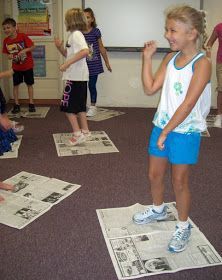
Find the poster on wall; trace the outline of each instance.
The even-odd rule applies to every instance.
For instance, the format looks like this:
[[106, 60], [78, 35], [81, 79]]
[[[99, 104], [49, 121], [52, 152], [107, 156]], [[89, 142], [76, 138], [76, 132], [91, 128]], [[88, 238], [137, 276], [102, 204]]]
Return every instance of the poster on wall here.
[[43, 45], [37, 45], [39, 46], [35, 46], [35, 48], [32, 53], [33, 54], [34, 64], [34, 76], [37, 77], [46, 77], [46, 61], [45, 50], [45, 46]]
[[53, 28], [52, 23], [52, 1], [48, 0], [49, 1], [39, 0], [13, 0], [13, 16], [17, 23], [17, 27], [19, 32], [24, 33], [29, 36], [40, 37], [51, 37]]

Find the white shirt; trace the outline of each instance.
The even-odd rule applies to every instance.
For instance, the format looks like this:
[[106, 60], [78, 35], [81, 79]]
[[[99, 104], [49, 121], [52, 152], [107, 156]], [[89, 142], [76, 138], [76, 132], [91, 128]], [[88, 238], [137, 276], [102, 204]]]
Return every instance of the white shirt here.
[[[86, 58], [83, 58], [78, 61], [70, 65], [70, 67], [64, 72], [63, 73], [63, 80], [80, 81], [88, 81], [89, 79], [89, 73], [86, 61]], [[83, 34], [79, 31], [75, 31], [70, 34], [70, 35], [66, 44], [67, 55], [66, 60], [70, 59], [72, 57], [77, 53], [83, 49], [88, 49], [88, 46], [86, 42]]]
[[[174, 114], [177, 109], [185, 99], [193, 74], [193, 70], [195, 62], [203, 56], [203, 52], [198, 54], [188, 63], [184, 67], [180, 68], [176, 67], [175, 61], [179, 53], [177, 53], [169, 62], [167, 66], [166, 74], [162, 90], [161, 98], [159, 103], [158, 108], [153, 120], [154, 125], [158, 127], [163, 129], [167, 124]], [[206, 86], [194, 107], [191, 112], [184, 121], [172, 131], [185, 134], [195, 132], [201, 132], [206, 130], [206, 118], [210, 110], [211, 100], [211, 86], [210, 81]]]

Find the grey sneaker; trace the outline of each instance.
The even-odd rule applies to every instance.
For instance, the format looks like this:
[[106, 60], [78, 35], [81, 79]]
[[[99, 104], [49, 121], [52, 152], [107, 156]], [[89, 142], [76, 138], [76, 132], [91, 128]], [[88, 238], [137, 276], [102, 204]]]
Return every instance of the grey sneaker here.
[[167, 214], [167, 206], [164, 206], [164, 208], [162, 212], [160, 213], [156, 212], [153, 208], [154, 207], [149, 208], [143, 212], [139, 212], [134, 215], [133, 217], [133, 221], [137, 224], [146, 224], [156, 220], [164, 220], [166, 219], [168, 215]]
[[168, 245], [168, 250], [171, 252], [181, 252], [186, 249], [187, 244], [189, 240], [189, 238], [191, 234], [191, 225], [189, 224], [190, 225], [186, 228], [181, 228], [177, 226], [176, 225], [176, 229]]

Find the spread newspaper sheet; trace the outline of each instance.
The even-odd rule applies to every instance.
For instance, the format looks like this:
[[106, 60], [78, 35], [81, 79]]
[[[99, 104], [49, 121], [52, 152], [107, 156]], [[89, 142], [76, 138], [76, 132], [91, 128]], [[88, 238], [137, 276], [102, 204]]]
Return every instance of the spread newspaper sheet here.
[[107, 247], [115, 269], [118, 279], [131, 279], [165, 273], [172, 273], [182, 270], [210, 266], [221, 265], [222, 261], [221, 257], [199, 229], [190, 219], [192, 230], [191, 238], [185, 251], [178, 253], [170, 253], [167, 249], [167, 245], [175, 229], [178, 217], [175, 202], [167, 203], [168, 209], [168, 218], [163, 221], [156, 221], [146, 225], [137, 225], [132, 221], [132, 217], [136, 212], [143, 211], [149, 207], [138, 204], [133, 205], [129, 207], [105, 209], [97, 209], [97, 214]]
[[55, 143], [58, 156], [72, 156], [90, 154], [95, 154], [108, 153], [119, 152], [118, 150], [108, 136], [104, 131], [91, 131], [91, 136], [87, 137], [87, 140], [83, 143], [74, 146], [70, 146], [68, 140], [73, 136], [72, 133], [63, 133], [53, 134], [54, 141]]
[[206, 121], [207, 123], [207, 127], [215, 127], [214, 123], [216, 118], [216, 115], [209, 114], [207, 117]]
[[36, 111], [37, 112], [29, 112], [28, 109], [28, 105], [25, 107], [21, 107], [21, 111], [19, 113], [15, 114], [14, 115], [11, 111], [13, 110], [10, 110], [7, 114], [10, 119], [13, 118], [18, 118], [22, 117], [29, 118], [45, 118], [50, 108], [51, 107], [35, 107]]
[[9, 151], [0, 156], [0, 159], [15, 158], [19, 157], [18, 156], [18, 151], [21, 143], [22, 137], [22, 135], [17, 135], [18, 140], [12, 143], [11, 144], [11, 149], [12, 147], [11, 151]]
[[91, 117], [87, 117], [88, 120], [93, 121], [101, 121], [109, 119], [113, 117], [118, 116], [125, 114], [124, 112], [108, 109], [97, 107], [97, 111], [96, 115]]
[[70, 195], [80, 187], [80, 185], [70, 183], [53, 178], [51, 178], [22, 171], [16, 175], [4, 181], [5, 182], [13, 185], [15, 189], [11, 192], [3, 190], [0, 190], [0, 194], [4, 199], [4, 201], [0, 202], [0, 223], [19, 229], [23, 228], [43, 214], [49, 210], [54, 205], [60, 202], [65, 198]]

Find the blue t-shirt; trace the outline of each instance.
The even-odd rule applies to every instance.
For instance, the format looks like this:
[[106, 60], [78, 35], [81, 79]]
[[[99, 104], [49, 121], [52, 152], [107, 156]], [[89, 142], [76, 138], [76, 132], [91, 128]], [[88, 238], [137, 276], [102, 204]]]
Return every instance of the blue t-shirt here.
[[97, 75], [104, 72], [102, 62], [99, 48], [98, 39], [101, 38], [101, 33], [99, 29], [98, 28], [94, 28], [88, 33], [84, 33], [85, 39], [88, 45], [89, 49], [89, 54], [86, 59], [89, 71], [89, 76], [92, 76]]

